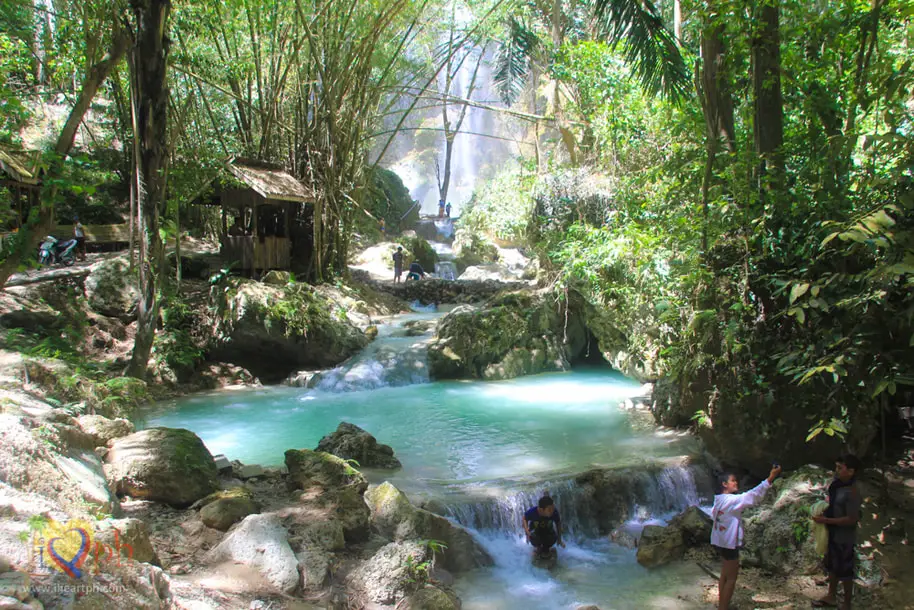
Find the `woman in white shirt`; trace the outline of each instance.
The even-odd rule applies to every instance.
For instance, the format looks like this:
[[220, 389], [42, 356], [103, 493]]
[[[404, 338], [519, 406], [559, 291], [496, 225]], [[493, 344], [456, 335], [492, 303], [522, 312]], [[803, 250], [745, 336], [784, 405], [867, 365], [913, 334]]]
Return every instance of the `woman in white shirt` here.
[[738, 493], [738, 481], [733, 473], [726, 473], [720, 477], [721, 493], [716, 495], [711, 515], [713, 522], [711, 537], [711, 544], [718, 549], [722, 559], [722, 565], [719, 584], [719, 610], [728, 610], [735, 588], [739, 569], [739, 551], [743, 544], [742, 512], [760, 501], [774, 480], [781, 473], [781, 466], [775, 465], [771, 470], [768, 478], [749, 491], [741, 494]]

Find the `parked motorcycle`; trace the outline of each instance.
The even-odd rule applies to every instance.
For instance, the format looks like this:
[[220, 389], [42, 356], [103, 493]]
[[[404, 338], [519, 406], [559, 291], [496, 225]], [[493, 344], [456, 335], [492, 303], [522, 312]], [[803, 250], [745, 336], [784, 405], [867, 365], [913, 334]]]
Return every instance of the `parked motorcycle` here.
[[71, 266], [75, 261], [75, 250], [78, 242], [74, 239], [67, 240], [62, 242], [56, 238], [49, 235], [45, 239], [39, 248], [38, 261], [41, 265], [50, 265], [60, 263], [66, 266]]

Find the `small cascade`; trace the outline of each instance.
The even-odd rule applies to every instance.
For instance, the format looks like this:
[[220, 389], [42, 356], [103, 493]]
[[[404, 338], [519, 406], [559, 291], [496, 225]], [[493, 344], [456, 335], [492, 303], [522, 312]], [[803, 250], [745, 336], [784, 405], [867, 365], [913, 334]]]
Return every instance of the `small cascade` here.
[[429, 383], [427, 355], [427, 345], [432, 336], [437, 315], [435, 306], [430, 308], [423, 308], [424, 315], [404, 316], [397, 324], [380, 326], [378, 337], [361, 352], [333, 370], [323, 373], [314, 388], [321, 391], [335, 393], [357, 391]]
[[[521, 523], [524, 512], [536, 504], [547, 488], [560, 513], [566, 536], [571, 540], [581, 541], [599, 536], [601, 518], [606, 518], [605, 507], [598, 506], [591, 488], [577, 484], [574, 480], [552, 481], [539, 488], [523, 490], [501, 498], [492, 498], [473, 503], [454, 504], [448, 507], [448, 515], [458, 523], [468, 528], [487, 535], [521, 536], [523, 532]], [[631, 516], [642, 519], [661, 518], [683, 510], [689, 506], [701, 504], [699, 494], [692, 471], [688, 467], [677, 466], [652, 471], [634, 473], [625, 485], [620, 485], [619, 493], [628, 496], [615, 505], [623, 507], [623, 513], [616, 518]]]

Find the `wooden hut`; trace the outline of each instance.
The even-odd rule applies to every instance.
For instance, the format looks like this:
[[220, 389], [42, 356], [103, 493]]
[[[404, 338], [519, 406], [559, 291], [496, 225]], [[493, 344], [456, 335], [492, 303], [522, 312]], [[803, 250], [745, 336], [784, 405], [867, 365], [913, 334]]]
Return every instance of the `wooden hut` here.
[[301, 207], [314, 200], [300, 182], [277, 166], [251, 160], [233, 159], [203, 187], [202, 194], [194, 199], [193, 203], [203, 205], [219, 205], [222, 210], [221, 220], [220, 255], [226, 261], [237, 261], [242, 272], [257, 273], [273, 269], [286, 270], [290, 269], [293, 244], [293, 218], [297, 217]]

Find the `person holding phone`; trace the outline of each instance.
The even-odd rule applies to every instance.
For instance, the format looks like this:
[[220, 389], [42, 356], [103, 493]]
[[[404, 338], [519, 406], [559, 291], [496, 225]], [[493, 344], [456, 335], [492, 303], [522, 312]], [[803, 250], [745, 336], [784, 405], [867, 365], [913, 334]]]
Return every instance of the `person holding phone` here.
[[715, 495], [714, 504], [711, 515], [713, 521], [711, 537], [711, 543], [719, 552], [722, 562], [719, 584], [719, 610], [728, 610], [734, 592], [739, 570], [739, 555], [743, 542], [742, 512], [760, 502], [776, 477], [781, 473], [781, 466], [775, 462], [770, 471], [768, 478], [752, 489], [744, 493], [738, 493], [739, 484], [735, 475], [729, 472], [723, 473], [719, 478], [721, 493]]

